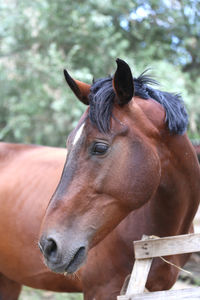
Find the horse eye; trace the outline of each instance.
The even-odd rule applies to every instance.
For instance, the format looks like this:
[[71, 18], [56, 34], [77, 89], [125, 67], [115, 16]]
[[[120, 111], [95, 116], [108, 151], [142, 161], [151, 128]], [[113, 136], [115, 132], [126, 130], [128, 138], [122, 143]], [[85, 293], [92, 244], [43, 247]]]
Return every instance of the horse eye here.
[[101, 155], [105, 154], [109, 147], [108, 145], [104, 143], [99, 142], [97, 143], [96, 143], [93, 145], [92, 152], [93, 155]]

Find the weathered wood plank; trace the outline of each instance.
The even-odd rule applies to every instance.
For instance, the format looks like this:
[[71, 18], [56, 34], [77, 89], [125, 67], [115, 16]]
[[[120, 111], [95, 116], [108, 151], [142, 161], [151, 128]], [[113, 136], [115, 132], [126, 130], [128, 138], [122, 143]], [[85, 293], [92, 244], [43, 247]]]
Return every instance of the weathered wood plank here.
[[137, 259], [142, 259], [163, 256], [174, 255], [179, 254], [196, 252], [200, 251], [200, 234], [186, 234], [188, 235], [183, 235], [175, 236], [160, 238], [150, 239], [143, 241], [134, 241], [134, 245], [135, 257]]
[[143, 293], [144, 291], [148, 275], [151, 265], [152, 261], [151, 257], [150, 259], [146, 259], [138, 260], [136, 258], [134, 265], [129, 282], [126, 293], [126, 295]]
[[166, 299], [169, 300], [177, 300], [186, 299], [195, 300], [200, 299], [200, 287], [196, 287], [198, 288], [191, 288], [178, 290], [162, 291], [158, 292], [144, 293], [137, 295], [127, 295], [119, 296], [118, 295], [117, 300], [146, 300], [144, 299], [151, 300], [162, 300]]
[[[133, 294], [137, 294], [145, 292], [144, 291], [148, 275], [151, 266], [152, 260], [152, 258], [148, 259], [146, 259], [138, 261], [136, 258], [131, 275], [125, 295]], [[142, 238], [143, 241], [149, 239], [149, 237], [145, 235], [143, 235]]]

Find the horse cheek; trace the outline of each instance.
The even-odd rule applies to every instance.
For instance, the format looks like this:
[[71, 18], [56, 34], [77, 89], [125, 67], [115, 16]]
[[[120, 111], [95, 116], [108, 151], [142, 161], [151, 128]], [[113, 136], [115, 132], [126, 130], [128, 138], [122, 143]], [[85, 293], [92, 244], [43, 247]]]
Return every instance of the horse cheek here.
[[146, 146], [137, 145], [137, 152], [135, 148], [133, 153], [131, 152], [126, 169], [125, 173], [123, 175], [124, 180], [123, 183], [123, 191], [124, 195], [123, 196], [125, 204], [129, 206], [131, 210], [135, 210], [143, 205], [151, 199], [155, 193], [158, 187], [160, 180], [161, 172], [160, 161], [156, 152], [152, 149]]

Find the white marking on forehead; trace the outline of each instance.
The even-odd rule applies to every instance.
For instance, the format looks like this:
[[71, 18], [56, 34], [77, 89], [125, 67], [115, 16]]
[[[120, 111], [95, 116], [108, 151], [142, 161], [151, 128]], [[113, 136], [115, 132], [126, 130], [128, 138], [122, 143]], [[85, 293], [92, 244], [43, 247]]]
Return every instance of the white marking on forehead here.
[[73, 145], [75, 145], [80, 138], [82, 134], [85, 123], [83, 123], [80, 127], [76, 133], [75, 137], [73, 141]]

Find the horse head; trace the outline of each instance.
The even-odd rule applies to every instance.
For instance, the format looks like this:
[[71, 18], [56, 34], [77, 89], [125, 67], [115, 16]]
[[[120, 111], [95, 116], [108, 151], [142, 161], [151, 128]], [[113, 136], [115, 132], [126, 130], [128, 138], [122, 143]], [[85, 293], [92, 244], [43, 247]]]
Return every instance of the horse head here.
[[117, 58], [117, 68], [113, 77], [97, 80], [91, 86], [71, 78], [67, 71], [64, 71], [66, 81], [78, 99], [88, 107], [75, 128], [68, 137], [67, 144], [68, 153], [62, 175], [58, 186], [49, 203], [42, 225], [39, 246], [44, 256], [47, 266], [56, 272], [62, 272], [73, 273], [81, 266], [86, 259], [88, 250], [99, 242], [121, 222], [130, 212], [139, 208], [152, 199], [159, 185], [161, 174], [160, 160], [157, 149], [161, 133], [165, 132], [165, 112], [162, 106], [154, 101], [145, 101], [133, 93], [136, 85], [141, 83], [134, 81], [128, 64]]

